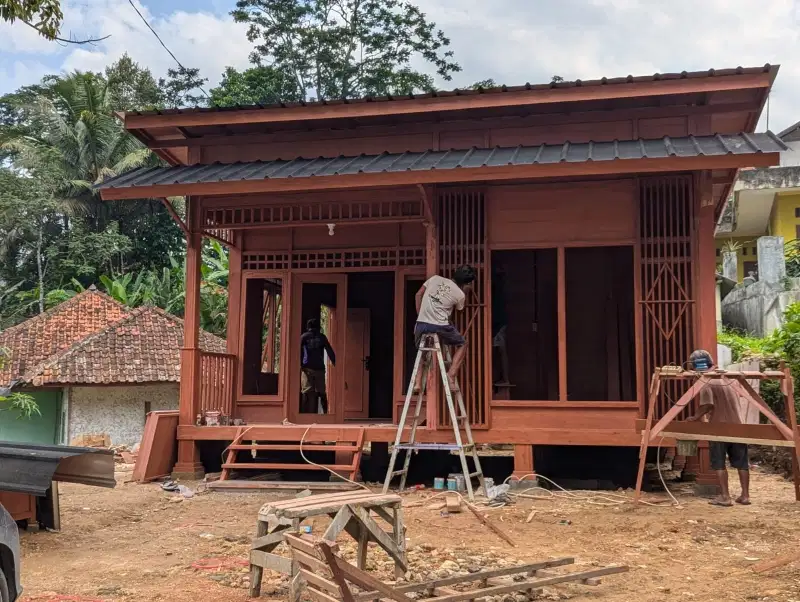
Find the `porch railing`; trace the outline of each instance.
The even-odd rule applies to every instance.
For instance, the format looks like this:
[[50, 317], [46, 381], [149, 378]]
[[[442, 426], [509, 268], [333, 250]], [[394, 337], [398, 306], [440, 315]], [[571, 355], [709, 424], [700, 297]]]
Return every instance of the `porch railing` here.
[[200, 352], [200, 379], [199, 412], [203, 413], [208, 410], [218, 410], [229, 416], [233, 413], [233, 408], [236, 356], [229, 354]]

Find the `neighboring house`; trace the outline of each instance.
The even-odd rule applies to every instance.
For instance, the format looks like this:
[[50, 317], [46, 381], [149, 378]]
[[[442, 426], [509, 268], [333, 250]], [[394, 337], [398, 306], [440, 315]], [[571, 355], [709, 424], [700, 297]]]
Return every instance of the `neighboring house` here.
[[[10, 350], [10, 359], [0, 373], [0, 386], [13, 385], [32, 394], [40, 406], [41, 416], [30, 419], [19, 419], [10, 412], [0, 412], [0, 440], [21, 441], [46, 444], [70, 443], [82, 435], [109, 435], [112, 445], [134, 445], [141, 437], [146, 415], [150, 410], [177, 409], [180, 377], [180, 350], [183, 345], [183, 321], [155, 307], [128, 308], [92, 288], [48, 311], [0, 333], [0, 347]], [[201, 348], [211, 352], [225, 352], [225, 340], [201, 331]]]
[[782, 236], [786, 244], [800, 237], [800, 121], [777, 135], [789, 148], [781, 153], [780, 166], [741, 170], [734, 187], [734, 191], [720, 220], [715, 234], [717, 263], [721, 263], [725, 242], [732, 240], [738, 243], [737, 260], [739, 282], [751, 273], [758, 274], [757, 253], [757, 239], [763, 235]]

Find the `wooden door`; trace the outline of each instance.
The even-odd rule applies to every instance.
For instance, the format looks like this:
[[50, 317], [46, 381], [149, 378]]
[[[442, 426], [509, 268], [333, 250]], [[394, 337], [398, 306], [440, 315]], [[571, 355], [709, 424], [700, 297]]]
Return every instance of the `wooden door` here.
[[347, 357], [343, 358], [345, 379], [344, 388], [344, 419], [365, 419], [369, 417], [369, 367], [370, 345], [370, 310], [365, 308], [352, 308], [347, 310], [347, 332], [346, 339]]
[[[347, 330], [347, 279], [345, 274], [294, 274], [292, 280], [292, 308], [290, 320], [290, 332], [288, 365], [289, 381], [287, 415], [290, 421], [298, 424], [323, 423], [343, 423], [343, 394], [344, 390], [343, 365], [348, 355], [344, 334]], [[326, 284], [335, 285], [336, 290], [335, 299], [323, 304], [329, 312], [328, 325], [328, 335], [329, 341], [336, 355], [337, 362], [335, 366], [327, 364], [326, 386], [329, 406], [327, 414], [305, 413], [300, 411], [301, 384], [300, 367], [300, 338], [305, 329], [303, 321], [303, 293], [305, 284]]]

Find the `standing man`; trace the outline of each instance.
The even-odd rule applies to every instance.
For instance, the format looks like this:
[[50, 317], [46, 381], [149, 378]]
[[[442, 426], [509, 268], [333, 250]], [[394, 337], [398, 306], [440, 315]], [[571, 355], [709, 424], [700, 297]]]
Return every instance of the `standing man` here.
[[[425, 334], [437, 334], [441, 344], [457, 348], [447, 375], [451, 389], [455, 390], [455, 378], [465, 357], [465, 339], [450, 321], [454, 309], [461, 311], [465, 308], [466, 295], [465, 291], [469, 291], [476, 278], [476, 271], [472, 266], [464, 265], [456, 269], [452, 280], [436, 275], [428, 279], [418, 291], [415, 298], [418, 316], [414, 331], [417, 348]], [[423, 371], [419, 369], [414, 388], [418, 392], [421, 388]]]
[[[736, 391], [723, 379], [713, 379], [698, 394], [699, 411], [687, 420], [696, 421], [706, 417], [710, 423], [744, 424], [754, 423], [753, 417], [749, 415], [750, 404], [740, 399]], [[742, 505], [750, 505], [749, 482], [749, 467], [748, 448], [746, 444], [720, 441], [709, 441], [711, 468], [717, 473], [721, 491], [720, 496], [711, 501], [710, 504], [723, 507], [732, 507], [733, 503], [729, 491], [729, 482], [726, 464], [726, 455], [732, 467], [737, 469], [742, 492], [735, 502]], [[706, 351], [695, 351], [689, 359], [696, 364], [696, 356], [703, 354], [702, 360], [710, 369], [714, 363]], [[757, 424], [758, 418], [756, 414], [755, 419]]]
[[324, 415], [328, 413], [328, 405], [326, 389], [325, 354], [329, 357], [331, 364], [335, 366], [335, 353], [326, 336], [320, 331], [319, 319], [308, 319], [307, 324], [307, 330], [301, 337], [300, 345], [301, 357], [301, 411], [305, 413], [317, 413], [320, 404]]

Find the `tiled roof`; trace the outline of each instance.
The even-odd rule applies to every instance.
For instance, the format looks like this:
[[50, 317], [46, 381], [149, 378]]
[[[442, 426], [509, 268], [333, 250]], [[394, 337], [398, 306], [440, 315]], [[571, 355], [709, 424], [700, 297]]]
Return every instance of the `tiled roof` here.
[[166, 185], [298, 178], [377, 173], [393, 173], [413, 171], [476, 169], [491, 167], [536, 165], [676, 157], [680, 158], [777, 152], [788, 148], [773, 133], [674, 137], [646, 139], [526, 146], [396, 153], [386, 153], [371, 155], [308, 158], [182, 166], [141, 168], [113, 178], [96, 187], [100, 189], [109, 189]]
[[[0, 334], [0, 345], [11, 350], [11, 369], [6, 369], [0, 380], [5, 383], [17, 379], [35, 386], [63, 384], [100, 384], [180, 382], [180, 350], [183, 344], [183, 321], [158, 308], [146, 306], [131, 310], [119, 304], [104, 294], [91, 290], [85, 292], [47, 312]], [[200, 346], [204, 351], [226, 353], [226, 343], [222, 339], [201, 330]], [[74, 323], [87, 325], [68, 340], [58, 330], [68, 331]], [[46, 343], [58, 337], [62, 342], [58, 347]], [[95, 315], [90, 328], [87, 324], [87, 312]], [[37, 323], [38, 327], [30, 328], [30, 323]]]
[[8, 350], [10, 354], [0, 371], [0, 386], [6, 385], [34, 368], [52, 356], [65, 350], [84, 338], [97, 332], [127, 315], [130, 310], [108, 296], [93, 289], [89, 289], [45, 312], [0, 333], [0, 347]]
[[427, 93], [336, 99], [317, 101], [306, 101], [270, 104], [240, 105], [229, 107], [202, 107], [127, 112], [128, 115], [165, 115], [261, 109], [278, 109], [302, 106], [325, 106], [405, 100], [416, 100], [434, 98], [461, 96], [471, 96], [483, 94], [495, 94], [511, 92], [586, 87], [612, 86], [618, 84], [624, 84], [687, 79], [723, 78], [730, 76], [747, 74], [768, 73], [778, 66], [767, 64], [762, 67], [741, 67], [677, 73], [656, 73], [652, 75], [616, 77], [612, 78], [604, 77], [599, 79], [566, 81], [537, 84], [528, 83], [515, 86], [500, 86], [435, 91]]

